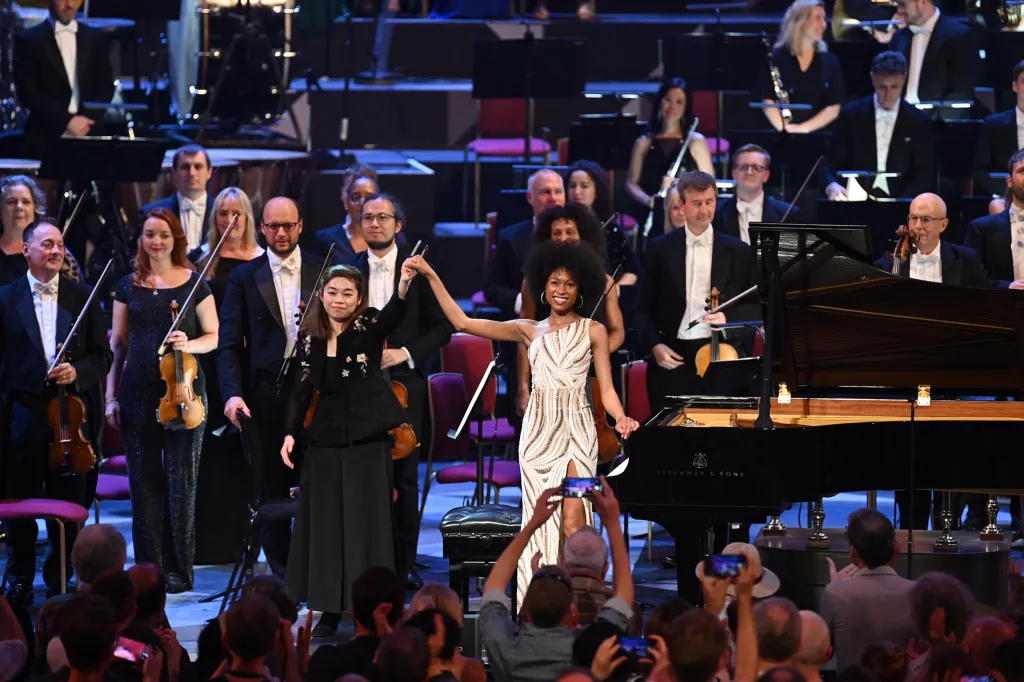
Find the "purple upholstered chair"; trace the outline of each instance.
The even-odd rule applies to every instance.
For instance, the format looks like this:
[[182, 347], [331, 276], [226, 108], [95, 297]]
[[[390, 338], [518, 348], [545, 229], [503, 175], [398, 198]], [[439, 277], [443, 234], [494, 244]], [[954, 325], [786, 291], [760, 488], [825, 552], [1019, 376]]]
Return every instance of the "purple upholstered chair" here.
[[66, 523], [74, 523], [80, 526], [88, 519], [89, 513], [87, 509], [77, 504], [70, 502], [41, 498], [27, 498], [25, 499], [6, 499], [0, 500], [0, 521], [31, 520], [43, 519], [56, 521], [60, 531], [61, 593], [66, 591], [68, 568], [66, 564]]
[[[434, 461], [464, 461], [469, 448], [469, 429], [464, 429], [457, 440], [452, 440], [447, 435], [449, 430], [457, 428], [468, 405], [466, 385], [462, 375], [453, 373], [438, 373], [430, 376], [428, 380], [428, 405], [432, 428], [432, 438], [427, 459], [427, 472], [423, 490], [420, 513], [422, 519], [428, 491], [435, 478], [438, 484], [446, 484], [475, 482], [477, 478], [476, 462], [456, 464], [435, 470]], [[484, 461], [484, 480], [495, 488], [495, 503], [497, 503], [501, 487], [520, 486], [521, 477], [518, 462], [510, 462], [489, 458]]]
[[100, 503], [104, 501], [125, 501], [130, 500], [130, 490], [127, 475], [127, 465], [125, 456], [121, 455], [108, 458], [101, 460], [98, 465], [99, 471], [94, 501], [94, 513], [95, 523], [100, 523]]

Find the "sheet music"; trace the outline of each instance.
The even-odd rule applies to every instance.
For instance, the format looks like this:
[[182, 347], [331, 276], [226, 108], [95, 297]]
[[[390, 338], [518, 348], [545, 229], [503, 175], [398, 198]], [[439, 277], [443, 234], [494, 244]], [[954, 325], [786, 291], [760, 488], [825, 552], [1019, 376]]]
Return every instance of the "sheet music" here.
[[847, 201], [866, 201], [868, 198], [868, 194], [857, 181], [856, 177], [850, 176], [847, 181]]

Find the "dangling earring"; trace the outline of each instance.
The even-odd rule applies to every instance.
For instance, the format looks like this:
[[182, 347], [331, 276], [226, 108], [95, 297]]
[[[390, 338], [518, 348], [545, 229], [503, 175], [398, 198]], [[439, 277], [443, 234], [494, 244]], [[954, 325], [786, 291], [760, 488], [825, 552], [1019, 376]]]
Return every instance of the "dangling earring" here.
[[542, 304], [548, 305], [545, 299], [545, 292], [542, 292], [540, 299]]
[[579, 295], [576, 303], [576, 307], [580, 307], [583, 303], [583, 299], [582, 295]]

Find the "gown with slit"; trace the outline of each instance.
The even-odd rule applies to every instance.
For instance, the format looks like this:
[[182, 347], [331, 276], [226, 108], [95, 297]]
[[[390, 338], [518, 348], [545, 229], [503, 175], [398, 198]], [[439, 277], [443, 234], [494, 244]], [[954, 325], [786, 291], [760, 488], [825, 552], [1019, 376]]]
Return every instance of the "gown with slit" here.
[[[571, 324], [532, 341], [528, 352], [532, 377], [532, 390], [523, 420], [520, 441], [520, 455], [523, 519], [524, 525], [532, 513], [538, 498], [545, 489], [560, 485], [571, 463], [575, 465], [576, 477], [593, 477], [598, 460], [597, 433], [586, 390], [592, 357], [588, 318], [582, 318]], [[541, 551], [541, 565], [556, 563], [561, 548], [562, 524], [561, 514], [557, 511], [531, 538], [526, 549], [519, 559], [517, 582], [517, 603], [521, 606], [532, 575], [531, 561], [536, 552]], [[593, 513], [590, 499], [583, 498], [586, 524], [593, 525]]]

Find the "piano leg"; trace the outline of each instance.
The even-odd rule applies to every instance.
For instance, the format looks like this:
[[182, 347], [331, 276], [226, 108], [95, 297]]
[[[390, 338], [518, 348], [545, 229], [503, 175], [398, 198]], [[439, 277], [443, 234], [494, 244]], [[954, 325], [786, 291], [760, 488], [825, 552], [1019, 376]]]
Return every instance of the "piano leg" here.
[[695, 574], [695, 568], [713, 548], [712, 532], [709, 524], [697, 523], [672, 523], [667, 525], [661, 524], [671, 536], [675, 542], [676, 571], [678, 596], [694, 605], [700, 605], [702, 601], [702, 593], [700, 584]]

